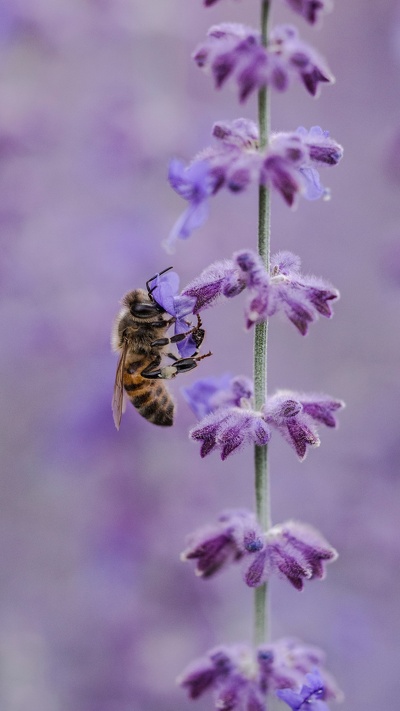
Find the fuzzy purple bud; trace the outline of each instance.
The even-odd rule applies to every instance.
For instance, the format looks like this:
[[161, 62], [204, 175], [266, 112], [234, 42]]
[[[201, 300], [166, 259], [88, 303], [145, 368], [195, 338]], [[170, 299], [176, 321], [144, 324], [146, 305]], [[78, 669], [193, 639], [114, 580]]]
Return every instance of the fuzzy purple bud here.
[[208, 415], [196, 426], [189, 433], [191, 439], [202, 442], [200, 453], [202, 458], [215, 449], [219, 450], [221, 459], [225, 460], [230, 454], [241, 449], [246, 444], [264, 445], [270, 440], [270, 429], [259, 412], [248, 409], [244, 409], [237, 407], [222, 407], [215, 412]]
[[194, 303], [193, 312], [198, 313], [202, 310], [212, 305], [224, 295], [234, 296], [240, 293], [245, 287], [244, 281], [240, 278], [240, 274], [232, 260], [227, 260], [214, 263], [208, 267], [197, 277], [188, 284], [182, 291], [182, 296], [192, 298]]
[[276, 428], [295, 450], [297, 455], [301, 461], [305, 458], [308, 446], [317, 447], [320, 443], [315, 423], [318, 422], [334, 428], [337, 423], [332, 413], [343, 407], [345, 403], [332, 399], [327, 396], [302, 395], [294, 392], [286, 391], [279, 391], [273, 396], [269, 398], [263, 408], [264, 417], [267, 423]]
[[274, 573], [287, 578], [292, 585], [298, 590], [303, 590], [304, 581], [316, 578], [322, 579], [325, 575], [325, 563], [335, 561], [338, 553], [331, 547], [317, 530], [305, 524], [290, 521], [282, 524], [275, 526], [266, 533], [265, 546], [253, 559], [247, 569], [245, 576], [245, 583], [251, 587], [259, 587]]
[[304, 581], [316, 578], [322, 579], [325, 575], [325, 563], [335, 561], [338, 553], [326, 541], [316, 529], [301, 523], [290, 521], [284, 524], [276, 526], [268, 532], [266, 546], [270, 559], [271, 570], [275, 570], [288, 579], [291, 584], [298, 590], [303, 590]]
[[249, 293], [245, 311], [247, 328], [263, 321], [278, 312], [283, 312], [304, 336], [307, 332], [309, 324], [315, 321], [319, 314], [329, 318], [333, 315], [330, 302], [338, 298], [340, 293], [323, 280], [312, 276], [303, 276], [300, 272], [300, 259], [289, 252], [278, 253], [271, 259], [271, 274], [268, 275], [262, 262], [258, 255], [249, 250], [244, 250], [234, 254], [233, 259], [240, 271]]
[[299, 127], [295, 132], [302, 137], [305, 146], [307, 146], [311, 163], [315, 165], [323, 165], [332, 166], [337, 165], [343, 156], [343, 147], [330, 137], [329, 131], [324, 130], [318, 126], [313, 126], [308, 131], [303, 127]]
[[270, 40], [271, 48], [275, 50], [283, 63], [287, 65], [290, 71], [296, 74], [307, 90], [312, 96], [316, 96], [319, 90], [321, 83], [334, 83], [334, 78], [323, 58], [317, 53], [315, 49], [306, 43], [300, 40], [299, 34], [297, 29], [291, 25], [281, 25], [274, 28], [271, 33]]
[[245, 510], [234, 510], [222, 513], [215, 525], [204, 527], [193, 533], [190, 538], [188, 546], [181, 556], [181, 560], [197, 560], [196, 574], [204, 578], [209, 578], [222, 569], [240, 560], [247, 554], [251, 554], [261, 549], [263, 545], [263, 535], [254, 514]]
[[213, 688], [225, 678], [229, 676], [235, 666], [231, 657], [231, 650], [221, 646], [210, 651], [206, 657], [197, 660], [187, 667], [177, 681], [178, 684], [187, 690], [190, 698], [195, 699], [199, 697], [205, 692]]

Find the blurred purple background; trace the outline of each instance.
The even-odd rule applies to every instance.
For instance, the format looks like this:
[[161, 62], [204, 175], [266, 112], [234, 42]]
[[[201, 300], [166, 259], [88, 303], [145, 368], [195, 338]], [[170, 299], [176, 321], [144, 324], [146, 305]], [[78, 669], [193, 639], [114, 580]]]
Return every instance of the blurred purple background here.
[[[247, 450], [223, 463], [214, 455], [200, 461], [199, 448], [186, 437], [194, 419], [178, 390], [203, 375], [252, 374], [252, 334], [244, 333], [241, 297], [204, 313], [208, 347], [215, 355], [171, 385], [178, 403], [177, 425], [167, 432], [144, 422], [129, 404], [119, 433], [114, 429], [110, 405], [116, 362], [109, 345], [111, 325], [123, 294], [172, 263], [185, 284], [211, 262], [256, 243], [256, 192], [235, 196], [223, 192], [213, 201], [210, 221], [170, 257], [160, 246], [184, 205], [166, 183], [167, 163], [172, 156], [188, 159], [209, 143], [212, 122], [241, 115], [255, 119], [255, 101], [239, 108], [233, 91], [217, 92], [189, 58], [210, 25], [224, 20], [256, 24], [259, 2], [223, 0], [206, 11], [199, 0], [0, 0], [0, 180], [2, 380], [1, 430], [2, 442], [1, 503], [0, 708], [9, 711], [174, 711], [211, 709], [211, 700], [189, 702], [174, 680], [188, 662], [216, 644], [252, 640], [252, 592], [244, 588], [236, 568], [208, 583], [196, 579], [190, 565], [178, 561], [187, 534], [228, 506], [253, 505], [252, 451]], [[269, 387], [326, 392], [347, 402], [338, 432], [322, 431], [322, 445], [300, 465], [286, 443], [275, 435], [271, 450], [273, 521], [294, 517], [316, 525], [341, 554], [324, 583], [310, 583], [301, 595], [280, 580], [272, 585], [273, 636], [296, 635], [327, 650], [329, 666], [346, 694], [342, 711], [374, 711], [398, 706], [400, 545], [399, 334], [400, 302], [399, 186], [400, 182], [400, 2], [339, 2], [320, 30], [312, 30], [275, 0], [274, 21], [293, 21], [326, 58], [338, 82], [314, 102], [298, 84], [288, 94], [273, 96], [273, 129], [286, 129], [319, 124], [346, 148], [341, 166], [321, 176], [332, 191], [331, 202], [302, 203], [296, 212], [287, 211], [278, 195], [273, 201], [273, 252], [286, 248], [300, 255], [304, 272], [324, 276], [342, 291], [333, 321], [321, 320], [304, 340], [288, 322], [273, 320], [270, 329]]]

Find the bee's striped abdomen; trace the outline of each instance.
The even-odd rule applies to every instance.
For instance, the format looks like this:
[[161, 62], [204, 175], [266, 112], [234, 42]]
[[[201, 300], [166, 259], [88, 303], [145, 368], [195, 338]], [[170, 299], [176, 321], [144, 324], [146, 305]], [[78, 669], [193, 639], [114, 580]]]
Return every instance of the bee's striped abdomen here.
[[138, 373], [132, 374], [125, 370], [123, 382], [126, 393], [133, 405], [144, 418], [153, 423], [160, 426], [173, 426], [174, 403], [170, 394], [165, 385], [158, 380], [153, 380], [144, 378]]

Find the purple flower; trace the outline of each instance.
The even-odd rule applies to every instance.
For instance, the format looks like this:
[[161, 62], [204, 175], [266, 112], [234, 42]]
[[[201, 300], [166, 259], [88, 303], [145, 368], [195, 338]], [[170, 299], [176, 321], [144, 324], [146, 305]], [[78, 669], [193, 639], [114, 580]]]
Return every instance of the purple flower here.
[[303, 335], [307, 333], [310, 323], [316, 321], [319, 315], [329, 318], [333, 315], [330, 303], [339, 297], [339, 292], [323, 280], [313, 276], [303, 276], [300, 272], [300, 258], [289, 252], [281, 252], [272, 257], [270, 276], [266, 271], [260, 257], [255, 253], [249, 250], [244, 250], [233, 254], [233, 260], [240, 271], [249, 293], [245, 312], [246, 318], [246, 327], [251, 328], [254, 324], [259, 323], [279, 312], [283, 312]]
[[220, 685], [222, 680], [227, 678], [232, 672], [234, 668], [231, 649], [222, 646], [211, 650], [206, 657], [198, 659], [187, 667], [177, 681], [180, 686], [187, 689], [190, 698], [195, 699], [201, 696], [203, 693]]
[[235, 510], [225, 512], [219, 516], [217, 524], [199, 529], [190, 537], [189, 544], [181, 556], [182, 561], [197, 559], [196, 574], [204, 578], [210, 577], [223, 568], [242, 559], [248, 553], [253, 553], [263, 547], [264, 537], [254, 514], [245, 510]]
[[288, 66], [289, 70], [296, 74], [307, 90], [313, 96], [317, 96], [321, 83], [334, 83], [335, 80], [322, 57], [318, 54], [314, 48], [300, 40], [297, 28], [291, 25], [281, 25], [274, 28], [270, 38], [271, 48], [278, 54], [282, 61]]
[[334, 78], [324, 61], [312, 47], [300, 40], [297, 29], [289, 25], [283, 25], [275, 28], [271, 33], [267, 49], [262, 45], [260, 32], [241, 24], [224, 23], [210, 27], [205, 42], [194, 51], [193, 57], [198, 66], [211, 71], [217, 88], [221, 88], [230, 77], [237, 84], [240, 102], [244, 102], [252, 93], [268, 85], [279, 91], [287, 90], [291, 76], [297, 76], [311, 95], [316, 96], [320, 83], [332, 83]]
[[168, 251], [171, 251], [175, 240], [179, 237], [185, 239], [208, 219], [209, 207], [208, 199], [215, 188], [215, 183], [210, 171], [209, 162], [202, 160], [195, 161], [187, 168], [179, 160], [174, 159], [170, 164], [168, 177], [170, 184], [176, 192], [188, 202], [188, 207], [176, 222], [168, 238], [164, 244]]
[[[168, 313], [176, 319], [174, 324], [175, 334], [185, 333], [190, 330], [190, 323], [186, 319], [187, 316], [193, 314], [193, 309], [195, 305], [195, 298], [185, 295], [179, 295], [179, 278], [178, 274], [172, 271], [168, 271], [163, 274], [158, 274], [152, 283], [152, 296], [156, 302]], [[197, 346], [191, 335], [176, 344], [180, 354], [183, 358], [192, 356], [196, 352]]]
[[[319, 19], [322, 14], [328, 12], [332, 9], [332, 0], [285, 0], [288, 6], [295, 12], [301, 16], [309, 23], [312, 25], [318, 22]], [[217, 0], [206, 1], [205, 4], [211, 4]]]
[[322, 165], [334, 166], [340, 161], [343, 156], [343, 150], [342, 146], [332, 139], [331, 140], [329, 131], [322, 130], [319, 126], [313, 126], [308, 131], [303, 127], [297, 128], [296, 133], [302, 137], [304, 144], [309, 148], [309, 158], [312, 164], [324, 166]]
[[343, 148], [329, 136], [329, 132], [315, 126], [308, 131], [302, 127], [298, 128], [295, 132], [286, 132], [276, 133], [271, 136], [269, 147], [265, 155], [260, 176], [260, 182], [271, 186], [280, 193], [287, 204], [291, 207], [296, 205], [298, 196], [301, 195], [309, 200], [329, 197], [329, 191], [321, 185], [319, 174], [315, 167], [337, 165], [343, 155]]
[[338, 553], [327, 542], [317, 530], [308, 525], [297, 522], [291, 521], [272, 527], [266, 534], [265, 544], [262, 550], [254, 557], [245, 574], [245, 582], [251, 587], [259, 587], [274, 573], [287, 578], [290, 583], [299, 591], [303, 589], [305, 580], [310, 580], [316, 578], [322, 579], [325, 575], [325, 563], [335, 561]]
[[221, 407], [215, 412], [209, 414], [196, 426], [190, 430], [189, 435], [193, 440], [201, 442], [200, 454], [202, 458], [215, 449], [219, 450], [221, 459], [225, 460], [230, 454], [241, 449], [247, 444], [265, 445], [269, 440], [271, 435], [269, 427], [263, 418], [261, 413], [248, 408], [234, 407]]
[[208, 267], [197, 277], [188, 284], [182, 291], [182, 297], [187, 297], [194, 300], [193, 313], [197, 313], [206, 308], [212, 305], [223, 296], [227, 296], [231, 297], [240, 293], [245, 287], [245, 283], [241, 276], [239, 271], [232, 260], [225, 260], [213, 263]]
[[321, 650], [291, 639], [281, 639], [274, 643], [257, 647], [254, 651], [245, 645], [218, 646], [211, 650], [203, 657], [190, 664], [183, 672], [177, 682], [187, 690], [190, 698], [197, 698], [208, 692], [212, 692], [215, 708], [227, 711], [265, 711], [267, 696], [284, 687], [294, 690], [300, 688], [306, 674], [312, 672], [313, 678], [307, 679], [310, 688], [317, 687], [315, 674], [318, 669], [324, 690], [324, 698], [340, 698], [340, 693], [334, 681], [324, 667], [324, 656]]
[[336, 427], [337, 424], [333, 414], [337, 410], [344, 407], [344, 403], [324, 395], [306, 395], [288, 391], [279, 391], [273, 396], [268, 398], [263, 408], [264, 419], [270, 425], [276, 428], [294, 449], [301, 462], [305, 458], [307, 451], [307, 446], [316, 447], [321, 444], [317, 432], [316, 422], [324, 424], [329, 427]]
[[182, 390], [185, 398], [195, 415], [200, 419], [222, 407], [239, 407], [243, 404], [250, 403], [253, 396], [253, 384], [251, 380], [244, 376], [238, 376], [234, 378], [228, 374], [224, 374], [218, 378], [212, 377], [197, 380], [194, 384]]
[[290, 689], [283, 689], [276, 692], [277, 696], [287, 704], [294, 711], [329, 711], [328, 707], [323, 700], [325, 696], [325, 690], [322, 678], [317, 668], [305, 676], [306, 683], [302, 687], [298, 694]]

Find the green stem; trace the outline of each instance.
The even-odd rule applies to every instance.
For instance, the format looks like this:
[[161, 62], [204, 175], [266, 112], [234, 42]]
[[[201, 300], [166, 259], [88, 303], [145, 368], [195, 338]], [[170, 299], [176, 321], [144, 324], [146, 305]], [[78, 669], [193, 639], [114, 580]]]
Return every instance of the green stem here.
[[[266, 446], [255, 446], [255, 490], [257, 517], [262, 528], [266, 530], [271, 526], [267, 448]], [[254, 375], [255, 409], [260, 410], [265, 401], [267, 392], [267, 346], [268, 322], [256, 325], [255, 329], [254, 352]], [[269, 270], [270, 258], [270, 198], [269, 189], [260, 184], [259, 191], [258, 248], [258, 252], [262, 259], [267, 270]], [[255, 589], [255, 644], [259, 645], [268, 639], [269, 633], [268, 592], [266, 584]], [[260, 151], [267, 146], [270, 130], [269, 92], [267, 88], [261, 88], [258, 95], [258, 114], [260, 141]], [[268, 28], [268, 22], [271, 0], [261, 0], [261, 33], [263, 46], [267, 46]]]

